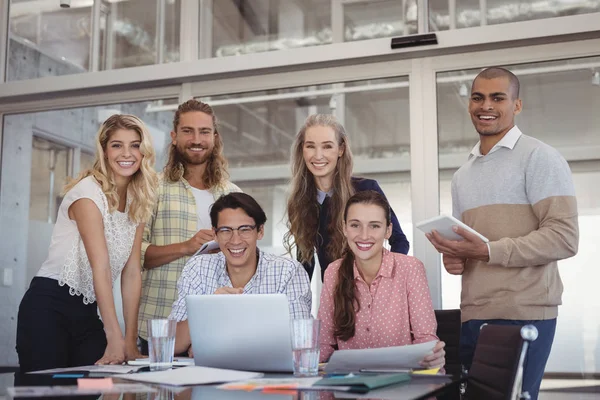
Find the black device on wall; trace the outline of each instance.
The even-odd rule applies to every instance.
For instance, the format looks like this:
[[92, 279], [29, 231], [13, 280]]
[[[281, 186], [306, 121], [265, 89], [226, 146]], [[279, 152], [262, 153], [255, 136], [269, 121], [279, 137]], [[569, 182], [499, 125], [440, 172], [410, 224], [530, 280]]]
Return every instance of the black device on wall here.
[[404, 48], [438, 44], [437, 37], [435, 33], [426, 33], [428, 34], [409, 35], [407, 36], [395, 37], [391, 39], [391, 48], [394, 49]]

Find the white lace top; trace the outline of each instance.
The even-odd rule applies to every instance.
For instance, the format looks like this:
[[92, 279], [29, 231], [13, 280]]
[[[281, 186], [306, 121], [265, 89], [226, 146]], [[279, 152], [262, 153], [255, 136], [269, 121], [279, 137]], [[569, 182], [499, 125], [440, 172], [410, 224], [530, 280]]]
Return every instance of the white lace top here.
[[129, 204], [124, 212], [115, 211], [109, 214], [107, 199], [96, 180], [90, 176], [83, 179], [66, 194], [60, 206], [56, 224], [53, 231], [48, 256], [36, 276], [56, 279], [62, 287], [65, 284], [69, 286], [71, 295], [82, 295], [84, 304], [93, 303], [96, 299], [94, 290], [92, 272], [85, 248], [75, 221], [69, 218], [68, 211], [71, 205], [77, 200], [84, 198], [91, 199], [96, 204], [102, 215], [104, 226], [104, 231], [108, 250], [113, 284], [124, 267], [131, 253], [137, 225], [129, 219], [127, 213]]

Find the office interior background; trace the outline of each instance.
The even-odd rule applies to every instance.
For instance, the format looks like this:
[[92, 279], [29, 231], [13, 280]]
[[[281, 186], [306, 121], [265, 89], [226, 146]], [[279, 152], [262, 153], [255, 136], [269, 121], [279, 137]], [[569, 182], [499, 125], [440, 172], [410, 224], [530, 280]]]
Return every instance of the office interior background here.
[[[163, 168], [173, 114], [179, 102], [194, 97], [211, 103], [218, 117], [232, 180], [260, 202], [269, 216], [261, 248], [282, 254], [291, 141], [309, 113], [335, 113], [348, 130], [355, 159], [355, 174], [378, 179], [411, 243], [411, 254], [424, 261], [435, 308], [459, 308], [461, 279], [446, 274], [439, 255], [413, 223], [451, 210], [450, 184], [453, 173], [465, 160], [478, 139], [467, 112], [470, 83], [481, 68], [494, 65], [508, 66], [521, 80], [524, 109], [516, 122], [523, 132], [556, 147], [568, 161], [573, 173], [579, 207], [580, 243], [578, 256], [558, 263], [565, 288], [553, 350], [546, 372], [575, 373], [600, 373], [600, 271], [598, 264], [600, 234], [600, 105], [600, 0], [77, 0], [72, 0], [70, 8], [61, 8], [59, 0], [0, 0], [0, 364], [16, 364], [15, 339], [18, 305], [30, 281], [45, 258], [65, 179], [92, 165], [94, 137], [101, 122], [113, 113], [131, 113], [141, 117], [150, 129], [158, 154], [157, 170]], [[391, 50], [390, 37], [431, 32], [437, 35], [438, 45]]]

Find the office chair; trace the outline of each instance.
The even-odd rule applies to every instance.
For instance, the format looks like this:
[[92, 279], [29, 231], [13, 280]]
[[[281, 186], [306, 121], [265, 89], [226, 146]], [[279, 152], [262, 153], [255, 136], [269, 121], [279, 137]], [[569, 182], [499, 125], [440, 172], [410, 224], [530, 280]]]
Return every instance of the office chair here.
[[435, 314], [437, 322], [437, 330], [436, 334], [441, 341], [445, 342], [446, 361], [444, 366], [446, 373], [451, 375], [455, 379], [461, 378], [462, 368], [460, 360], [459, 350], [461, 330], [461, 313], [460, 309], [453, 309], [451, 310], [435, 310]]
[[470, 399], [505, 400], [530, 399], [529, 393], [522, 391], [523, 367], [529, 344], [538, 338], [538, 330], [532, 325], [519, 326], [487, 325], [482, 326], [476, 347], [472, 365], [468, 374], [465, 398]]

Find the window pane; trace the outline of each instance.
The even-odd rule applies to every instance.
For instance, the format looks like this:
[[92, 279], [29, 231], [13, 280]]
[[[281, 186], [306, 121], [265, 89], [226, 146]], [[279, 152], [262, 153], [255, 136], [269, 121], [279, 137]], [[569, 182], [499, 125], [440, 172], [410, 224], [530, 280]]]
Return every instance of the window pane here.
[[417, 1], [380, 0], [366, 0], [361, 2], [351, 2], [343, 5], [344, 11], [344, 37], [345, 41], [352, 41], [385, 37], [405, 35], [417, 33]]
[[69, 175], [69, 148], [38, 137], [33, 137], [31, 164], [31, 169], [29, 219], [51, 223], [55, 223], [59, 205], [62, 198], [61, 193], [64, 186]]
[[106, 41], [102, 49], [104, 64], [104, 69], [114, 69], [179, 61], [180, 0], [174, 1], [148, 0], [127, 0], [116, 2], [110, 2], [104, 10], [103, 36]]
[[[507, 66], [520, 78], [523, 111], [515, 120], [523, 133], [541, 140], [559, 150], [569, 163], [573, 174], [579, 211], [579, 250], [577, 256], [559, 262], [560, 272], [564, 284], [563, 303], [559, 308], [558, 324], [553, 348], [547, 367], [548, 372], [600, 372], [600, 348], [598, 340], [600, 325], [600, 300], [594, 294], [596, 289], [592, 283], [600, 281], [600, 271], [594, 267], [597, 256], [596, 246], [599, 240], [597, 225], [600, 221], [600, 193], [597, 183], [600, 178], [600, 115], [597, 111], [600, 106], [600, 57]], [[480, 70], [467, 70], [441, 73], [437, 75], [440, 179], [440, 213], [452, 213], [450, 189], [451, 176], [466, 159], [471, 149], [478, 142], [478, 136], [471, 123], [467, 110], [467, 104], [471, 81]], [[444, 308], [454, 308], [459, 306], [460, 279], [442, 272], [442, 299]]]
[[66, 9], [60, 8], [60, 2], [52, 0], [39, 1], [25, 0], [13, 0], [10, 5], [9, 26], [10, 33], [7, 80], [10, 81], [48, 76], [56, 76], [84, 72], [88, 70], [89, 62], [91, 24], [91, 2], [79, 7], [73, 7]]
[[448, 2], [444, 0], [429, 0], [429, 12], [430, 30], [435, 31], [478, 26], [482, 25], [481, 11], [480, 4], [486, 4], [487, 8], [485, 14], [488, 25], [500, 24], [514, 22], [599, 12], [600, 8], [600, 0], [579, 1], [565, 0], [556, 0], [551, 2], [540, 0], [517, 1], [513, 0], [488, 0], [482, 3], [478, 0], [456, 0], [455, 21], [450, 20], [452, 14], [449, 10]]
[[268, 1], [243, 0], [239, 1], [227, 0], [221, 0], [212, 2], [212, 36], [212, 50], [209, 54], [219, 57], [311, 46], [331, 43], [332, 39], [331, 24], [331, 0], [308, 0], [296, 1], [292, 0]]
[[333, 113], [345, 115], [345, 127], [350, 138], [353, 153], [357, 161], [384, 158], [391, 160], [401, 159], [403, 168], [408, 168], [410, 161], [408, 156], [409, 146], [408, 83], [406, 77], [352, 82], [340, 84], [331, 84], [212, 97], [205, 100], [212, 105], [219, 119], [220, 127], [226, 146], [227, 157], [232, 167], [275, 164], [289, 164], [290, 148], [297, 132], [307, 116], [314, 113]]
[[[10, 8], [10, 34], [7, 79], [11, 81], [50, 76], [58, 76], [90, 71], [90, 46], [92, 30], [92, 1], [71, 1], [71, 8], [61, 8], [59, 0], [12, 0]], [[100, 24], [100, 69], [114, 69], [179, 61], [180, 0], [133, 0], [107, 1], [102, 1]]]

